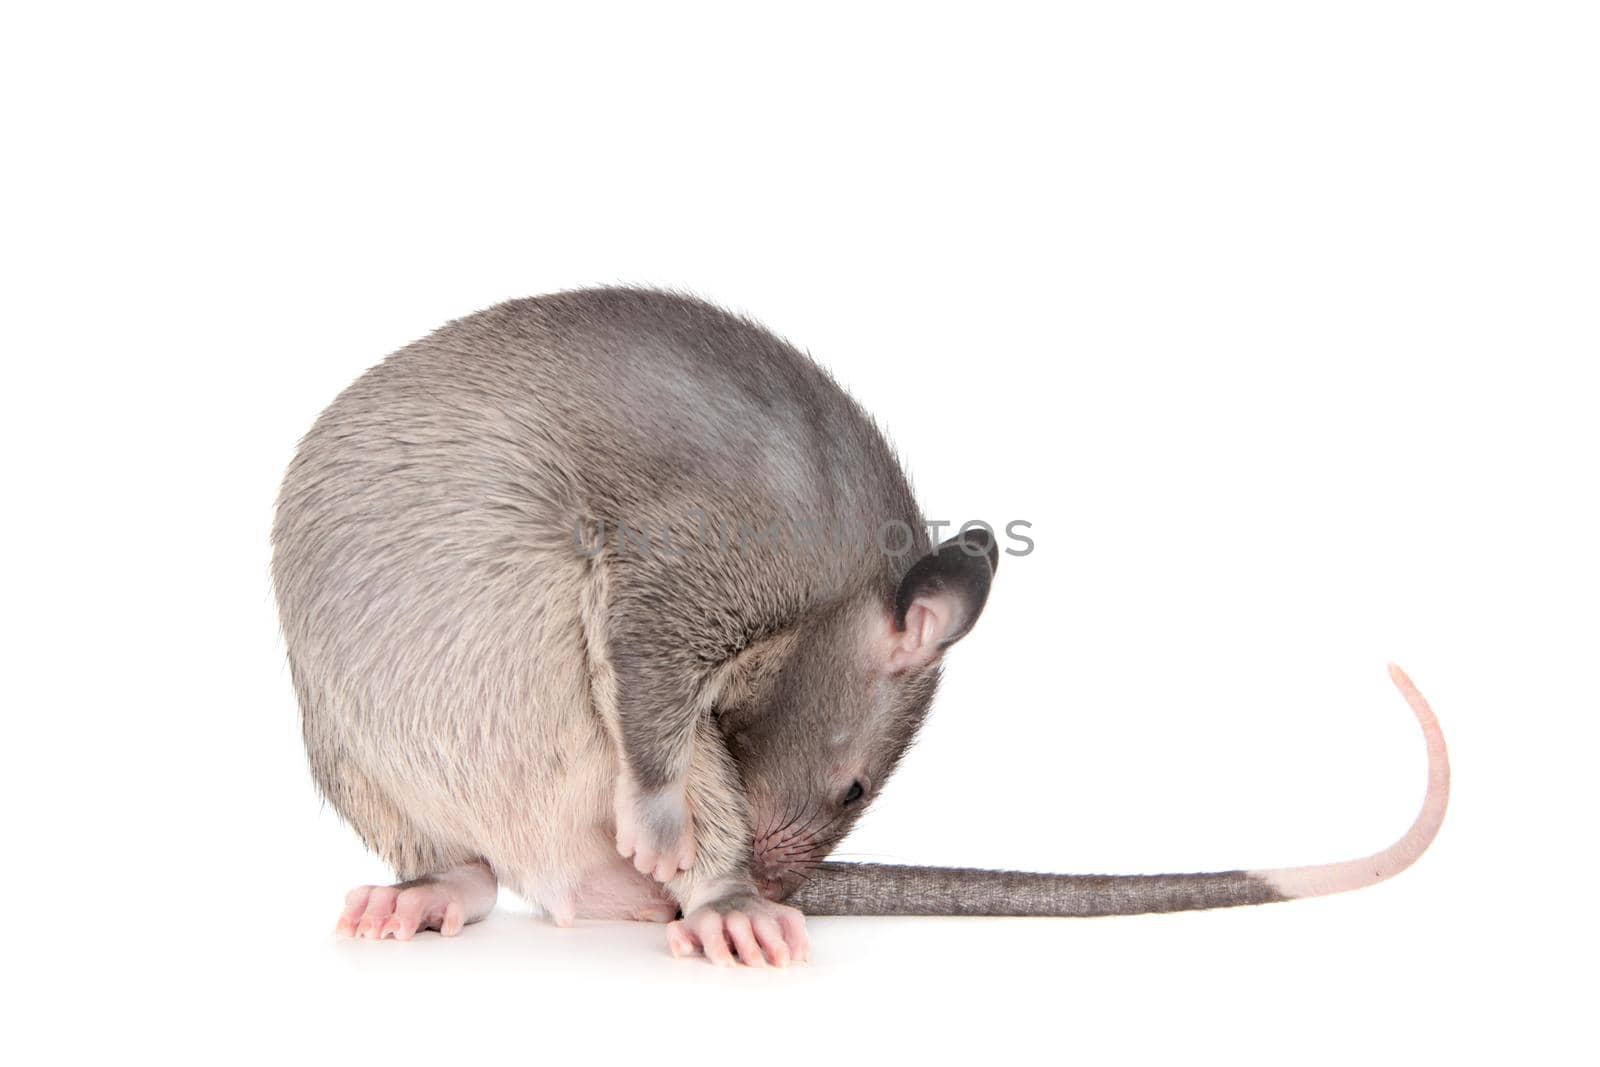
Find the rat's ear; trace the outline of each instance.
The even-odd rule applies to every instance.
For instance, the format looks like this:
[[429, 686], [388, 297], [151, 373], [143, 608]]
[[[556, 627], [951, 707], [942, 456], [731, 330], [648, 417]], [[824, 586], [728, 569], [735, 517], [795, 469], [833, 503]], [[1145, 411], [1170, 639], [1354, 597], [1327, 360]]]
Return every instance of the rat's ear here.
[[887, 656], [890, 673], [927, 665], [972, 629], [984, 605], [998, 562], [998, 547], [988, 530], [976, 527], [942, 543], [937, 551], [919, 560], [906, 575], [897, 592], [894, 611], [894, 631], [890, 636]]

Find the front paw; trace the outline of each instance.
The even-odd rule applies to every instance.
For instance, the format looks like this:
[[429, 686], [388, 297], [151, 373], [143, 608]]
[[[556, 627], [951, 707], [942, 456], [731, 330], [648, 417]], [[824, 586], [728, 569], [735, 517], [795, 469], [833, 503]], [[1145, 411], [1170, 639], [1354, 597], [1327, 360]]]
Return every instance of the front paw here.
[[780, 967], [809, 960], [809, 942], [802, 913], [794, 908], [768, 900], [752, 891], [740, 891], [712, 903], [697, 908], [668, 927], [669, 947], [675, 957], [703, 954], [711, 963], [730, 966], [739, 963], [754, 967], [765, 967], [768, 963]]
[[693, 822], [683, 790], [677, 787], [669, 787], [649, 793], [638, 793], [624, 774], [619, 778], [615, 802], [617, 852], [641, 873], [665, 884], [693, 865], [695, 857]]

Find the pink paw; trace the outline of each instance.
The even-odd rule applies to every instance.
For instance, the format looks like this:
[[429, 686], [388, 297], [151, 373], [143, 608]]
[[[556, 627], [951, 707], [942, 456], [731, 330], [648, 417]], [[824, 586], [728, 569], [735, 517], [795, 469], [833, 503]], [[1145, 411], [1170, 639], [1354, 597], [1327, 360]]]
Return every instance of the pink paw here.
[[440, 882], [424, 882], [390, 886], [363, 886], [350, 891], [335, 931], [341, 936], [377, 940], [389, 937], [402, 941], [411, 939], [420, 930], [437, 929], [445, 936], [458, 935], [467, 920], [466, 907], [458, 891]]
[[631, 862], [636, 870], [663, 884], [693, 866], [695, 858], [693, 822], [681, 790], [667, 790], [640, 798], [622, 774], [616, 791], [615, 810], [617, 828], [616, 845], [619, 855]]
[[675, 957], [701, 955], [721, 967], [741, 963], [751, 967], [786, 966], [791, 962], [806, 962], [809, 958], [809, 942], [802, 913], [796, 909], [752, 894], [742, 894], [728, 900], [701, 907], [668, 926], [669, 947]]

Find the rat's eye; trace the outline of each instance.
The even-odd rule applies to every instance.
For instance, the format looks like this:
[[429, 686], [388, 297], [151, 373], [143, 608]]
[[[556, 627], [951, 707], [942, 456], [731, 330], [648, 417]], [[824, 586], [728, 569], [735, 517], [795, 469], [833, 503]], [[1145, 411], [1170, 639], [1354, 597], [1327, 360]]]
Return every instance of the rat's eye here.
[[848, 791], [845, 793], [840, 802], [841, 806], [847, 807], [860, 801], [864, 795], [865, 791], [863, 784], [858, 780], [853, 782]]

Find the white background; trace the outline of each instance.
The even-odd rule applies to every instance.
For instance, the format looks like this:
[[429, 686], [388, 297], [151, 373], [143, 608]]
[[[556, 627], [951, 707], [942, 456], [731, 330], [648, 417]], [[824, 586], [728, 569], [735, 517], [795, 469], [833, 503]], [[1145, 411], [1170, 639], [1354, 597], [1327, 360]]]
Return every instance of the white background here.
[[[340, 1061], [841, 1062], [903, 1052], [1104, 1061], [1364, 1062], [1593, 1057], [1597, 610], [1597, 32], [1586, 4], [862, 5], [708, 7], [300, 5], [32, 5], [0, 26], [3, 222], [6, 903], [7, 1044], [46, 1060], [86, 1053]], [[329, 934], [343, 890], [386, 873], [313, 796], [266, 575], [272, 497], [298, 436], [339, 389], [388, 352], [451, 318], [509, 297], [611, 280], [675, 285], [748, 312], [817, 355], [889, 428], [932, 517], [1032, 520], [1038, 551], [1003, 563], [985, 619], [956, 653], [923, 740], [844, 852], [858, 858], [1121, 872], [1285, 865], [1353, 857], [1384, 846], [1409, 823], [1423, 790], [1423, 746], [1382, 667], [1398, 659], [1433, 701], [1449, 737], [1457, 784], [1443, 834], [1413, 871], [1363, 893], [1257, 909], [1119, 920], [816, 920], [810, 968], [743, 974], [668, 958], [660, 928], [619, 924], [553, 930], [513, 900], [457, 941], [339, 944]]]

